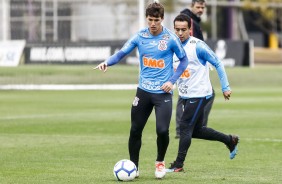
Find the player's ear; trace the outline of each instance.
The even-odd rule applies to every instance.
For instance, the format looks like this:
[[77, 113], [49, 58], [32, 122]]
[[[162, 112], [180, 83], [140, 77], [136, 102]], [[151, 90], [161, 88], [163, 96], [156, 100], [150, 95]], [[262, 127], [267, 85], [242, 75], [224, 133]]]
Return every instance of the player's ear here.
[[189, 34], [191, 37], [192, 35], [191, 36], [192, 32], [191, 28], [188, 28]]

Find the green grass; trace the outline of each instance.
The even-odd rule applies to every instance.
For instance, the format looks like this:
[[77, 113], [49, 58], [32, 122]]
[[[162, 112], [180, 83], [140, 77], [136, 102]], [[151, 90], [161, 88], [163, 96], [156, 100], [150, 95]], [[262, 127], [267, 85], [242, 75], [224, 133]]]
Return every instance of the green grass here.
[[13, 68], [0, 68], [0, 85], [3, 84], [103, 84], [105, 83], [110, 84], [129, 83], [129, 84], [137, 82], [138, 77], [136, 72], [138, 72], [138, 67], [136, 66], [133, 67], [124, 65], [118, 65], [114, 67], [110, 68], [109, 72], [103, 73], [98, 70], [93, 70], [94, 65], [20, 65], [19, 67]]
[[[128, 158], [127, 144], [130, 125], [130, 108], [135, 94], [135, 90], [117, 91], [90, 90], [72, 91], [17, 91], [9, 90], [0, 92], [0, 184], [52, 184], [103, 183], [107, 184], [116, 183], [112, 171], [114, 165], [119, 159]], [[212, 72], [212, 80], [217, 92], [215, 102], [209, 120], [209, 126], [226, 133], [235, 133], [240, 135], [239, 153], [234, 160], [229, 160], [228, 151], [222, 143], [199, 140], [193, 140], [185, 164], [186, 173], [168, 173], [164, 180], [155, 180], [154, 175], [154, 162], [156, 158], [156, 142], [154, 113], [150, 117], [143, 134], [143, 140], [140, 158], [140, 177], [131, 183], [161, 183], [226, 184], [280, 184], [282, 180], [282, 131], [282, 98], [281, 75], [282, 67], [261, 67], [251, 68], [239, 68], [227, 69], [233, 92], [231, 100], [226, 102], [220, 93], [216, 72]], [[0, 68], [1, 78], [1, 84], [8, 84], [4, 78], [15, 84], [24, 83], [65, 83], [92, 84], [99, 83], [135, 83], [137, 67], [128, 67], [122, 66], [114, 67], [105, 74], [89, 70], [90, 66], [26, 66], [22, 66], [17, 68]], [[175, 124], [173, 116], [170, 129], [171, 140], [166, 157], [166, 162], [169, 163], [175, 159], [179, 140], [174, 139], [175, 133]], [[173, 97], [175, 104], [177, 95]]]
[[[7, 84], [133, 84], [137, 83], [138, 77], [138, 66], [128, 66], [120, 64], [110, 68], [105, 74], [98, 70], [93, 70], [94, 65], [21, 65], [18, 67], [0, 67], [0, 85]], [[259, 65], [254, 68], [242, 67], [230, 68], [226, 68], [232, 87], [264, 87], [281, 86], [282, 76], [281, 74], [282, 66], [271, 66]], [[211, 78], [215, 87], [219, 86], [217, 73], [215, 70], [211, 72]]]

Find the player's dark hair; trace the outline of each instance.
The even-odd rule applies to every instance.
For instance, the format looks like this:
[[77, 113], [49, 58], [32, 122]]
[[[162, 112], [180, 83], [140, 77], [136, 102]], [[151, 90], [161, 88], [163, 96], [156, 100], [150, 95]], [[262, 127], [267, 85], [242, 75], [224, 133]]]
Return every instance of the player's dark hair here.
[[196, 3], [200, 3], [201, 4], [205, 3], [205, 0], [192, 0], [192, 6]]
[[177, 15], [174, 20], [174, 27], [175, 25], [176, 20], [177, 21], [184, 22], [186, 21], [188, 23], [188, 27], [190, 30], [191, 26], [191, 18], [185, 14], [181, 13], [182, 14]]
[[146, 9], [146, 17], [148, 17], [149, 16], [159, 18], [157, 17], [163, 18], [164, 16], [164, 8], [162, 4], [155, 2], [150, 4], [149, 4]]

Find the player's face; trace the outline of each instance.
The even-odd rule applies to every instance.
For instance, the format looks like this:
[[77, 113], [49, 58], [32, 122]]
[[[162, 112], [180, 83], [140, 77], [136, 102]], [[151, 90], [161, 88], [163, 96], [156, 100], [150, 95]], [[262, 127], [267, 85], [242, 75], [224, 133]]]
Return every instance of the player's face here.
[[192, 5], [191, 10], [193, 13], [199, 17], [203, 14], [206, 4], [204, 3], [200, 3], [196, 2], [194, 3], [196, 4]]
[[190, 34], [190, 29], [188, 27], [188, 22], [184, 21], [175, 21], [174, 26], [174, 30], [176, 35], [180, 38], [181, 42], [183, 42], [187, 40], [189, 38]]
[[157, 35], [161, 33], [162, 31], [162, 26], [161, 24], [163, 20], [163, 18], [159, 17], [155, 17], [147, 16], [146, 18], [150, 32], [153, 35]]

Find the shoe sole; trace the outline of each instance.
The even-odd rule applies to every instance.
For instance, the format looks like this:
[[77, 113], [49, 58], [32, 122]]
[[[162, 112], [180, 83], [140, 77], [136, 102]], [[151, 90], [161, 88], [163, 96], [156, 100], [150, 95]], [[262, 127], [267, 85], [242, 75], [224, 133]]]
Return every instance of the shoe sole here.
[[166, 169], [167, 174], [168, 173], [175, 172], [184, 172], [183, 168], [179, 168], [177, 169]]
[[237, 154], [238, 150], [237, 144], [234, 149], [230, 154], [230, 158], [231, 160], [234, 159]]
[[239, 137], [238, 135], [237, 137], [237, 142], [235, 147], [231, 153], [230, 151], [230, 158], [231, 160], [234, 159], [237, 154], [238, 150], [238, 146], [240, 138]]
[[165, 172], [163, 176], [156, 176], [156, 173], [155, 175], [156, 179], [161, 179], [165, 177]]

